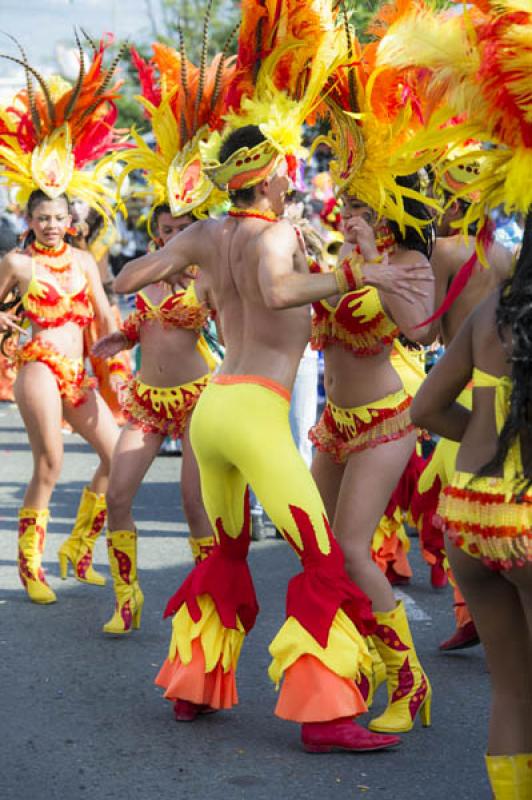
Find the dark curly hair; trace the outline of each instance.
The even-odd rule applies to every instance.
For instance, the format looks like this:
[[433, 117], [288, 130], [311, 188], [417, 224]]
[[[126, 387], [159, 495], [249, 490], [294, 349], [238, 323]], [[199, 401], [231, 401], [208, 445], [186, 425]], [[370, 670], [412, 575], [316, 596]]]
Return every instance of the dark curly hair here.
[[[504, 425], [499, 435], [497, 449], [494, 457], [477, 472], [479, 476], [490, 475], [501, 471], [511, 445], [519, 438], [522, 445], [532, 442], [532, 208], [527, 215], [521, 252], [516, 264], [514, 274], [502, 284], [496, 312], [496, 323], [501, 342], [505, 333], [511, 332], [511, 351], [510, 355], [512, 386], [509, 412]], [[524, 475], [520, 478], [519, 496], [522, 497], [527, 488], [532, 484], [532, 452], [527, 453], [525, 448], [523, 463]]]

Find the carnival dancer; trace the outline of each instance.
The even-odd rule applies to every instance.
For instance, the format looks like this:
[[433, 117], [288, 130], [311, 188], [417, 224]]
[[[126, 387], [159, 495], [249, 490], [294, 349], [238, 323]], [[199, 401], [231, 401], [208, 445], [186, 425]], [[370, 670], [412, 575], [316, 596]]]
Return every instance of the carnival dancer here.
[[[456, 198], [478, 191], [478, 201], [470, 204], [464, 223], [478, 221], [481, 232], [491, 210], [502, 203], [506, 212], [528, 214], [522, 251], [513, 275], [469, 316], [415, 399], [412, 414], [416, 422], [445, 437], [461, 443], [452, 480], [444, 490], [438, 511], [444, 527], [451, 566], [471, 612], [486, 653], [492, 690], [492, 703], [486, 764], [495, 800], [532, 796], [532, 744], [530, 662], [532, 640], [531, 547], [532, 520], [530, 406], [530, 288], [532, 276], [532, 181], [531, 65], [532, 11], [517, 3], [478, 2], [452, 17], [416, 7], [391, 33], [390, 49], [382, 58], [397, 54], [393, 38], [399, 33], [402, 42], [400, 60], [422, 70], [430, 93], [440, 99], [441, 107], [427, 122], [427, 135], [433, 144], [453, 151], [471, 140], [491, 144], [460, 156], [463, 166], [478, 167], [478, 179], [456, 193]], [[457, 402], [458, 395], [472, 379], [473, 385], [471, 412]], [[441, 120], [458, 117], [457, 125], [442, 126]], [[482, 240], [476, 236], [482, 254]]]
[[[107, 336], [95, 345], [93, 352], [98, 356], [108, 357], [139, 342], [141, 350], [141, 368], [123, 391], [122, 409], [128, 421], [115, 448], [107, 494], [108, 514], [108, 551], [116, 598], [114, 616], [103, 626], [104, 633], [125, 634], [140, 626], [143, 597], [137, 577], [137, 533], [132, 514], [132, 504], [143, 479], [166, 436], [182, 440], [181, 499], [190, 531], [189, 541], [194, 559], [198, 562], [208, 555], [214, 543], [211, 527], [202, 502], [198, 469], [189, 438], [190, 417], [216, 363], [201, 332], [211, 312], [212, 304], [205, 275], [201, 274], [185, 288], [162, 281], [148, 286], [136, 295], [134, 312], [124, 322], [120, 332]], [[168, 46], [154, 44], [154, 59], [148, 65], [133, 50], [133, 57], [141, 76], [144, 96], [140, 98], [148, 112], [157, 143], [155, 153], [137, 136], [135, 148], [117, 155], [123, 163], [122, 182], [132, 170], [142, 166], [155, 203], [149, 221], [159, 247], [163, 247], [176, 233], [190, 225], [197, 217], [206, 216], [210, 201], [216, 202], [220, 195], [196, 168], [199, 160], [198, 141], [208, 128], [208, 118], [215, 114], [221, 98], [213, 95], [214, 73], [219, 72], [219, 90], [223, 93], [234, 68], [219, 55], [202, 72], [188, 61], [182, 65], [178, 54]], [[174, 83], [173, 76], [181, 74], [182, 66], [187, 77], [184, 85]], [[200, 83], [208, 87], [202, 99], [197, 93]], [[194, 113], [197, 100], [202, 101], [201, 112]], [[185, 136], [181, 123], [182, 117], [188, 120]]]
[[[91, 567], [94, 544], [105, 524], [105, 493], [113, 448], [119, 432], [105, 403], [93, 389], [93, 383], [83, 368], [83, 329], [96, 317], [105, 331], [116, 329], [95, 263], [91, 256], [70, 246], [65, 239], [71, 222], [68, 197], [84, 197], [102, 214], [111, 214], [110, 198], [94, 173], [80, 169], [115, 146], [118, 138], [113, 126], [117, 113], [113, 101], [118, 93], [111, 83], [117, 60], [106, 70], [101, 63], [108, 43], [100, 43], [87, 70], [84, 66], [85, 56], [79, 43], [81, 73], [73, 87], [58, 78], [47, 82], [29, 65], [23, 52], [21, 59], [12, 59], [24, 66], [28, 89], [18, 94], [9, 108], [1, 113], [0, 142], [0, 172], [10, 185], [19, 189], [18, 200], [25, 207], [30, 233], [22, 249], [9, 252], [0, 264], [0, 300], [15, 291], [25, 319], [31, 324], [31, 338], [15, 352], [18, 374], [15, 385], [15, 396], [28, 433], [34, 461], [33, 474], [19, 512], [19, 575], [32, 602], [49, 604], [57, 600], [41, 568], [48, 517], [48, 504], [61, 470], [63, 451], [61, 424], [63, 418], [94, 447], [101, 460], [89, 486], [84, 489], [72, 533], [59, 550], [61, 577], [66, 579], [69, 561], [78, 580], [102, 586], [106, 580]], [[11, 314], [1, 313], [0, 324], [9, 334], [19, 329]], [[33, 87], [33, 74], [38, 78], [38, 88]]]
[[[403, 602], [396, 602], [389, 579], [372, 559], [371, 546], [376, 528], [414, 451], [417, 436], [409, 411], [412, 399], [390, 357], [401, 333], [414, 342], [419, 333], [417, 326], [432, 313], [434, 294], [430, 262], [431, 228], [424, 198], [419, 192], [416, 176], [406, 177], [407, 163], [401, 164], [396, 150], [407, 132], [400, 117], [381, 119], [387, 105], [369, 88], [375, 83], [355, 39], [348, 43], [355, 65], [339, 71], [325, 101], [330, 113], [331, 133], [317, 140], [330, 146], [334, 157], [330, 167], [336, 191], [342, 202], [344, 242], [339, 254], [342, 272], [351, 277], [354, 284], [332, 298], [314, 304], [312, 340], [314, 348], [324, 350], [327, 403], [321, 418], [309, 434], [317, 451], [311, 468], [344, 555], [348, 574], [370, 597], [379, 624], [372, 641], [386, 667], [389, 701], [385, 713], [370, 722], [370, 729], [383, 732], [406, 732], [412, 728], [418, 711], [425, 726], [430, 725], [431, 687], [416, 654]], [[423, 264], [405, 297], [365, 286], [359, 271], [362, 262], [387, 264], [388, 258], [401, 265]]]
[[[352, 719], [367, 708], [354, 681], [369, 655], [362, 636], [375, 628], [368, 600], [345, 574], [342, 554], [331, 532], [320, 496], [292, 439], [288, 420], [290, 389], [309, 335], [310, 317], [305, 304], [338, 291], [343, 272], [311, 276], [296, 233], [288, 221], [279, 219], [289, 185], [286, 157], [298, 147], [302, 121], [308, 114], [329, 73], [340, 43], [324, 8], [310, 2], [298, 8], [299, 39], [284, 4], [244, 4], [237, 67], [255, 94], [242, 97], [238, 110], [227, 117], [232, 130], [219, 147], [219, 136], [208, 144], [208, 173], [216, 186], [228, 188], [233, 205], [226, 219], [198, 221], [170, 241], [162, 250], [129, 263], [115, 281], [116, 290], [126, 293], [158, 280], [172, 280], [194, 262], [208, 274], [221, 318], [227, 352], [219, 373], [209, 382], [192, 416], [191, 439], [198, 461], [206, 510], [216, 533], [217, 545], [209, 558], [197, 565], [168, 605], [167, 614], [174, 614], [170, 651], [156, 679], [174, 703], [177, 719], [191, 719], [214, 708], [230, 708], [237, 700], [235, 673], [244, 637], [253, 627], [258, 608], [246, 558], [251, 534], [247, 483], [251, 485], [272, 521], [301, 558], [303, 572], [291, 580], [288, 591], [286, 621], [271, 645], [270, 677], [282, 685], [276, 711], [280, 717], [301, 723], [303, 745], [310, 752], [381, 749], [397, 744], [398, 737], [369, 733]], [[366, 280], [387, 289], [402, 283], [398, 291], [406, 294], [419, 266], [367, 266], [362, 267]], [[279, 38], [284, 30], [293, 46], [284, 48]], [[257, 75], [257, 53], [266, 55]], [[252, 120], [264, 120], [261, 130]]]
[[[478, 260], [475, 249], [475, 230], [469, 230], [468, 240], [457, 227], [463, 219], [473, 199], [463, 195], [458, 199], [454, 199], [453, 192], [464, 192], [472, 181], [478, 179], [479, 164], [455, 164], [461, 153], [455, 151], [453, 157], [442, 164], [438, 171], [435, 184], [437, 191], [442, 193], [445, 211], [437, 222], [437, 236], [431, 257], [431, 263], [435, 276], [435, 306], [440, 310], [453, 281], [463, 266], [472, 260], [476, 262], [473, 273], [456, 300], [431, 322], [429, 331], [421, 337], [424, 344], [431, 344], [438, 336], [444, 347], [448, 346], [471, 311], [490, 295], [509, 274], [514, 259], [510, 251], [491, 239], [486, 248], [486, 257], [491, 269], [485, 269]], [[452, 479], [459, 444], [441, 437], [428, 463], [419, 478], [413, 501], [414, 522], [418, 528], [422, 553], [430, 567], [433, 578], [445, 574], [445, 555], [443, 533], [433, 520], [441, 491]], [[440, 644], [440, 651], [450, 651], [470, 647], [479, 643], [477, 631], [461, 592], [452, 577], [456, 628], [453, 635]], [[470, 410], [472, 386], [467, 386], [461, 395], [460, 401]]]

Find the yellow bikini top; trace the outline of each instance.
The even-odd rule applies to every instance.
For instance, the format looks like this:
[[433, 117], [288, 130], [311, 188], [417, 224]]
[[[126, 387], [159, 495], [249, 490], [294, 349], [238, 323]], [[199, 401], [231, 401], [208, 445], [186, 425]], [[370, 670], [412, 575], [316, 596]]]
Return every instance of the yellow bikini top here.
[[[512, 389], [512, 379], [508, 376], [495, 376], [476, 367], [473, 370], [473, 388], [495, 388], [495, 417], [497, 434], [500, 434], [509, 412], [510, 400]], [[523, 471], [519, 438], [517, 437], [510, 447], [503, 468], [503, 477], [513, 482], [517, 476], [522, 476]]]

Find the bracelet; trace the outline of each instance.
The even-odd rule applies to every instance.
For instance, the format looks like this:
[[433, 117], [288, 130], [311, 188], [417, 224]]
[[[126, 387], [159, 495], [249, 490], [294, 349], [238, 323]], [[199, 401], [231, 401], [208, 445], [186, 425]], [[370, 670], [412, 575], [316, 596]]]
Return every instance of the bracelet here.
[[348, 282], [344, 273], [342, 266], [341, 266], [334, 269], [333, 271], [339, 295], [345, 295], [349, 290]]
[[353, 253], [343, 260], [340, 266], [335, 272], [335, 277], [339, 290], [343, 289], [342, 295], [349, 291], [360, 289], [365, 283], [364, 277], [361, 269], [364, 263], [363, 259], [359, 254]]

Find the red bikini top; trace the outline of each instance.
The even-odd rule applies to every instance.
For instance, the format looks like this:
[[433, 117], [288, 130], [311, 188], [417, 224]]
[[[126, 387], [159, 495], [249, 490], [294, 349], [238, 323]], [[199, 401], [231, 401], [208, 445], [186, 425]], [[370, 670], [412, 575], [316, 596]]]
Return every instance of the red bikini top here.
[[21, 301], [27, 318], [37, 325], [43, 328], [52, 328], [59, 327], [69, 322], [73, 322], [82, 327], [87, 326], [94, 318], [94, 311], [88, 289], [88, 285], [85, 278], [79, 289], [72, 293], [65, 292], [51, 279], [44, 279], [36, 276], [34, 263], [32, 263], [32, 276], [28, 288]]
[[209, 316], [209, 309], [206, 304], [198, 300], [193, 281], [186, 289], [168, 295], [158, 304], [152, 303], [143, 291], [138, 291], [135, 300], [135, 311], [126, 318], [121, 327], [122, 331], [131, 342], [138, 342], [141, 325], [146, 321], [155, 321], [166, 327], [182, 328], [188, 330], [199, 331], [205, 324]]

